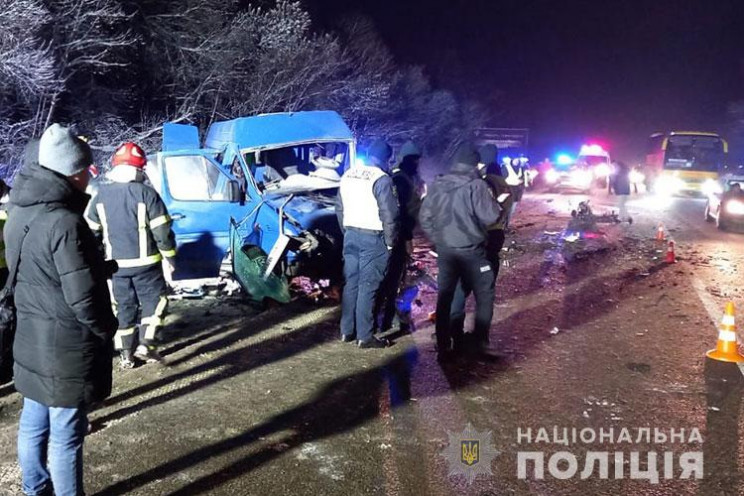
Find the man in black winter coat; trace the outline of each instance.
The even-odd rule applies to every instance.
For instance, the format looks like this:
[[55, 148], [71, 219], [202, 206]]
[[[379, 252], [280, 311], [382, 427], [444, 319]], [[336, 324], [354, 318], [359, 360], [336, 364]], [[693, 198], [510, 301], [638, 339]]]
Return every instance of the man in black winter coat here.
[[493, 313], [494, 291], [494, 271], [486, 255], [487, 228], [499, 220], [501, 210], [488, 185], [481, 177], [477, 168], [480, 158], [477, 150], [472, 144], [465, 144], [458, 147], [450, 173], [437, 178], [423, 201], [420, 217], [421, 226], [429, 238], [435, 245], [438, 256], [438, 284], [439, 288], [436, 313], [436, 329], [438, 356], [440, 360], [450, 359], [452, 351], [459, 352], [464, 347], [462, 331], [450, 327], [450, 314], [457, 284], [461, 283], [466, 294], [473, 292], [476, 300], [475, 334], [481, 336], [487, 336]]
[[112, 339], [117, 327], [106, 282], [107, 269], [94, 237], [83, 218], [83, 212], [89, 198], [84, 192], [88, 182], [87, 168], [92, 162], [91, 148], [67, 129], [54, 123], [43, 135], [39, 143], [38, 163], [27, 164], [20, 172], [10, 196], [10, 214], [4, 230], [11, 275], [20, 252], [15, 292], [18, 322], [14, 345], [15, 388], [24, 398], [18, 436], [18, 455], [23, 477], [22, 488], [26, 495], [52, 494], [52, 488], [57, 495], [83, 495], [83, 442], [87, 429], [87, 411], [91, 404], [102, 401], [110, 394], [112, 381]]

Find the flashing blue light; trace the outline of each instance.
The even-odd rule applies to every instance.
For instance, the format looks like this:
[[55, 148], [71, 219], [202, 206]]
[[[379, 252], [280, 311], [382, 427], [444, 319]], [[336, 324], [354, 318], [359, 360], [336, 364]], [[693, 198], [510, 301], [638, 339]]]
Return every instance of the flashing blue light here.
[[556, 159], [556, 163], [559, 165], [568, 165], [573, 164], [574, 160], [570, 155], [566, 154], [559, 154]]

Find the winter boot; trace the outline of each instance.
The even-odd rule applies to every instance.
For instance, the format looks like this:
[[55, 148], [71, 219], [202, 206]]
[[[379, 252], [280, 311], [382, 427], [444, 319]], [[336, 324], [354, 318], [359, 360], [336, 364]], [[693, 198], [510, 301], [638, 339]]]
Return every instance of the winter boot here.
[[135, 363], [133, 355], [130, 350], [120, 350], [120, 360], [119, 364], [121, 369], [131, 369], [135, 367]]
[[162, 361], [162, 358], [154, 346], [150, 346], [141, 344], [137, 346], [137, 347], [134, 353], [135, 357], [147, 363], [153, 363]]

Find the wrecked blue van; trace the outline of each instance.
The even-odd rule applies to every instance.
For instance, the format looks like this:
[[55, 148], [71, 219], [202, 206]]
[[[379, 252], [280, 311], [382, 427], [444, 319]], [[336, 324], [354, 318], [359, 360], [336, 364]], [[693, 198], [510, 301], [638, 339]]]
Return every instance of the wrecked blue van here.
[[174, 280], [214, 278], [218, 276], [225, 261], [229, 262], [234, 276], [252, 298], [258, 300], [269, 298], [282, 302], [289, 301], [288, 280], [296, 275], [339, 282], [342, 274], [341, 254], [342, 236], [335, 214], [334, 203], [341, 175], [355, 161], [356, 143], [349, 127], [335, 111], [310, 111], [303, 112], [267, 114], [213, 123], [208, 129], [204, 145], [200, 144], [198, 129], [194, 126], [170, 123], [164, 124], [162, 151], [151, 156], [146, 169], [149, 180], [162, 197], [171, 215], [178, 248]]

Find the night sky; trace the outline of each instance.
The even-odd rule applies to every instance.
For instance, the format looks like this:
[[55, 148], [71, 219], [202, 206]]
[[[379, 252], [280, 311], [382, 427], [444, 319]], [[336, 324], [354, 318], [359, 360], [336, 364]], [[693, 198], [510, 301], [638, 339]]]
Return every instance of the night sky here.
[[646, 139], [651, 132], [678, 129], [710, 130], [726, 133], [729, 122], [726, 113], [727, 102], [744, 98], [744, 0], [506, 0], [374, 0], [319, 0], [314, 12], [325, 19], [354, 11], [370, 16], [399, 62], [424, 65], [436, 84], [458, 88], [489, 103], [502, 111], [494, 125], [531, 128], [533, 155], [575, 150], [583, 141], [596, 140], [607, 144], [615, 154], [627, 160], [637, 160], [643, 154]]

